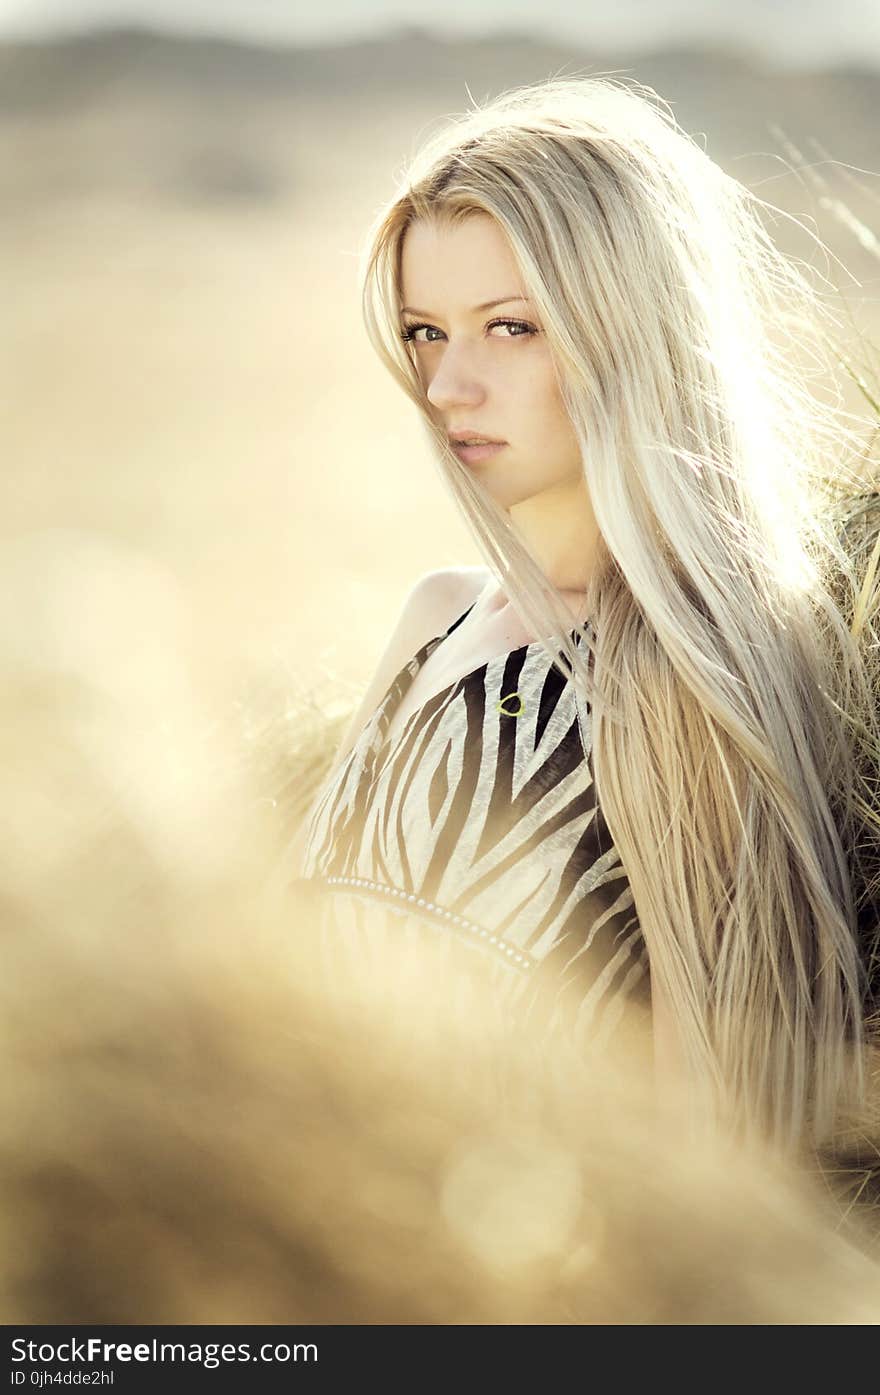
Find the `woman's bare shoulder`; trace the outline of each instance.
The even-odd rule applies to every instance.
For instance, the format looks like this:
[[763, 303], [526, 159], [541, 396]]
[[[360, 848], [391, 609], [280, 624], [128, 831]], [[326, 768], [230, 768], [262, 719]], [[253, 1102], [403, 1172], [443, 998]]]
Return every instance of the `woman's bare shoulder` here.
[[344, 758], [400, 671], [429, 640], [444, 632], [478, 596], [492, 577], [489, 568], [481, 566], [455, 566], [435, 569], [420, 576], [407, 593], [360, 703], [351, 718], [333, 761], [334, 766]]
[[[330, 763], [330, 770], [335, 769], [346, 757], [397, 675], [427, 641], [444, 632], [477, 597], [491, 579], [491, 569], [481, 566], [457, 566], [435, 569], [420, 576], [407, 593], [397, 619], [360, 702], [350, 719], [344, 734]], [[308, 817], [305, 818], [294, 839], [291, 853], [295, 867], [300, 866]]]
[[431, 627], [439, 625], [441, 631], [457, 618], [461, 608], [465, 608], [484, 590], [492, 575], [488, 567], [475, 565], [439, 568], [426, 573], [416, 581], [407, 599], [405, 610], [410, 609], [414, 623], [424, 625], [429, 630], [415, 648], [440, 631]]
[[435, 569], [420, 576], [409, 591], [390, 634], [374, 680], [376, 686], [383, 692], [403, 666], [429, 640], [444, 632], [481, 593], [491, 578], [490, 569], [479, 566], [459, 566]]

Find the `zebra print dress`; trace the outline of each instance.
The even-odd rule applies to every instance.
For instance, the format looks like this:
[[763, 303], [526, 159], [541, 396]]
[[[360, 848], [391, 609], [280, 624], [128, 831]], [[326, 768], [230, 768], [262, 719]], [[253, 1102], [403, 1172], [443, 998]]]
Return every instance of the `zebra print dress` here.
[[423, 939], [443, 937], [462, 959], [481, 963], [504, 1002], [541, 1027], [562, 1026], [576, 1041], [605, 1042], [630, 999], [650, 1003], [647, 954], [625, 873], [595, 796], [589, 706], [555, 667], [539, 641], [492, 658], [414, 711], [395, 740], [386, 740], [391, 718], [427, 657], [470, 614], [471, 605], [445, 632], [428, 641], [400, 671], [344, 761], [328, 777], [310, 808], [299, 886], [315, 894], [324, 948], [374, 965], [379, 937], [395, 960]]

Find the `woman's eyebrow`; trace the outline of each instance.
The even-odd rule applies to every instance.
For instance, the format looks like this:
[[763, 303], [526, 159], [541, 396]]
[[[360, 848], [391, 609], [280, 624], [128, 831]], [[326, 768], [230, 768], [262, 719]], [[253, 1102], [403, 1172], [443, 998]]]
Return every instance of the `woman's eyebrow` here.
[[[504, 304], [516, 302], [529, 303], [528, 298], [517, 295], [512, 295], [491, 300], [474, 307], [471, 313], [476, 313], [488, 310]], [[417, 315], [431, 318], [431, 313], [411, 307], [403, 306], [400, 313]]]

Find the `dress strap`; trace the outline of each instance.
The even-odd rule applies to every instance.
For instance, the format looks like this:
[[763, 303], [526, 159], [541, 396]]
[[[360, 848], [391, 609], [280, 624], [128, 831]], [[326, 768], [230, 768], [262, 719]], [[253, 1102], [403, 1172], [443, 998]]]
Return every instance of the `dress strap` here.
[[476, 600], [474, 600], [462, 614], [454, 621], [450, 625], [444, 633], [443, 638], [447, 637], [464, 621], [476, 604]]

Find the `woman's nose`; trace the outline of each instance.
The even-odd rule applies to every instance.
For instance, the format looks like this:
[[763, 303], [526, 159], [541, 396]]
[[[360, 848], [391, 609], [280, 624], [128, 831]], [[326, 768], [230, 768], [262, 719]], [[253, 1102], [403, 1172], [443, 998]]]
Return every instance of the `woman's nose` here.
[[437, 365], [427, 387], [427, 399], [438, 411], [447, 411], [459, 406], [470, 406], [480, 404], [485, 396], [485, 388], [465, 355], [447, 349]]

